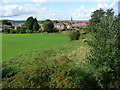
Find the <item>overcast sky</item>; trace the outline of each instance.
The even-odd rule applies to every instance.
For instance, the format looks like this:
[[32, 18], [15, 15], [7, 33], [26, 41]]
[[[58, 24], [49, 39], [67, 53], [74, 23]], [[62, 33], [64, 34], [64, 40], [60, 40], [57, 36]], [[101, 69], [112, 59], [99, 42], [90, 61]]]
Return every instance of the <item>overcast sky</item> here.
[[90, 19], [91, 12], [95, 11], [97, 9], [102, 8], [104, 9], [113, 8], [116, 14], [117, 14], [118, 9], [117, 2], [120, 0], [0, 0], [0, 11], [1, 11], [0, 15], [0, 19], [4, 19], [19, 20], [25, 20], [30, 16], [36, 17], [39, 20], [49, 19], [56, 20], [70, 20], [71, 17], [73, 17], [73, 20], [86, 20]]

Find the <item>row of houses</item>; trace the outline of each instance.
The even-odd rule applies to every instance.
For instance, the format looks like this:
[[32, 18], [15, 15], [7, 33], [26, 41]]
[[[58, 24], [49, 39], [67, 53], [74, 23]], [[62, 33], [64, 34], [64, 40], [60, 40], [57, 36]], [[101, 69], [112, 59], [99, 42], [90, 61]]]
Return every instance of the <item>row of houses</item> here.
[[[87, 22], [84, 22], [80, 23], [74, 23], [76, 24], [68, 23], [54, 23], [54, 27], [61, 30], [66, 28], [71, 29], [77, 29], [81, 27], [85, 27], [89, 25]], [[17, 27], [20, 27], [24, 24], [22, 23], [17, 23], [13, 25], [0, 25], [0, 28], [3, 28], [1, 29], [6, 28], [10, 28], [17, 29]], [[40, 25], [39, 23], [39, 29], [42, 29], [43, 28], [41, 23]]]
[[14, 30], [15, 27], [11, 25], [0, 25], [0, 27], [1, 29], [6, 28], [13, 28]]
[[87, 27], [89, 24], [87, 22], [83, 22], [81, 23], [77, 23], [73, 24], [69, 23], [56, 23], [54, 24], [55, 28], [60, 29], [64, 29], [66, 28], [71, 29], [69, 28], [75, 29], [79, 29], [81, 27]]
[[21, 24], [17, 23], [13, 25], [4, 25], [0, 24], [0, 28], [3, 29], [9, 28], [13, 29], [17, 29], [17, 27], [22, 27], [22, 25], [24, 24], [20, 23]]

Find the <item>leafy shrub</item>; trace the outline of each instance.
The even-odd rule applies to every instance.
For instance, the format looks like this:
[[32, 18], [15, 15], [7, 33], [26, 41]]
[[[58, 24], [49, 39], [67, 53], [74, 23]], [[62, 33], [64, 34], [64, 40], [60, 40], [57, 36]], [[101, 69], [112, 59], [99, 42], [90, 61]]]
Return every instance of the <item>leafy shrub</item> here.
[[69, 37], [70, 35], [70, 39], [71, 41], [74, 40], [78, 40], [80, 36], [80, 32], [77, 30], [70, 32]]
[[16, 33], [16, 29], [12, 29], [11, 27], [10, 32], [11, 33]]
[[[12, 23], [10, 21], [6, 20], [0, 20], [2, 21], [2, 25], [12, 25]], [[1, 22], [0, 21], [0, 23], [1, 23]]]
[[16, 32], [17, 33], [21, 32], [20, 31], [20, 28], [22, 27], [17, 27]]
[[88, 59], [89, 59], [90, 63], [91, 63], [99, 74], [95, 76], [98, 84], [102, 89], [107, 90], [112, 90], [110, 89], [119, 90], [120, 88], [120, 57], [118, 53], [120, 53], [120, 29], [119, 31], [120, 21], [119, 23], [120, 16], [118, 16], [115, 20], [114, 16], [114, 12], [110, 9], [108, 9], [105, 16], [103, 17], [97, 25], [96, 28], [95, 39], [91, 42], [88, 44], [92, 47], [91, 52], [91, 54]]
[[54, 27], [53, 32], [59, 32], [59, 31], [56, 27], [55, 29]]
[[19, 34], [20, 33], [26, 33], [26, 29], [28, 29], [24, 26], [23, 26], [21, 27], [20, 28]]
[[49, 32], [47, 33], [52, 33], [54, 29], [54, 25], [52, 21], [48, 19], [44, 21], [43, 24], [44, 31]]
[[2, 29], [2, 33], [10, 33], [10, 29], [6, 28], [4, 29]]
[[39, 62], [33, 64], [35, 65], [28, 65], [21, 69], [22, 70], [15, 75], [6, 79], [4, 77], [3, 82], [4, 80], [3, 85], [3, 87], [18, 88], [49, 88], [47, 87], [52, 88], [68, 88], [77, 87], [74, 83], [70, 81], [70, 76], [67, 75], [69, 74], [67, 74], [70, 69], [70, 62], [72, 61], [65, 56], [61, 56], [60, 59], [61, 60], [52, 59], [54, 60], [46, 60], [45, 58], [45, 61], [43, 56], [42, 60], [43, 59], [42, 61], [38, 60]]
[[71, 29], [67, 28], [66, 27], [66, 31], [71, 31]]
[[26, 29], [26, 33], [29, 33], [29, 31], [30, 30]]

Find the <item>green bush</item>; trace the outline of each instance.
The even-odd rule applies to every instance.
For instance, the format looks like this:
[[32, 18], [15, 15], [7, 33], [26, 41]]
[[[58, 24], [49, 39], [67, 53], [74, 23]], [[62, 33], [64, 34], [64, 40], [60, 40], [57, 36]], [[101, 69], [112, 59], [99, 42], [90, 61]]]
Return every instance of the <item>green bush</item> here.
[[48, 19], [44, 21], [43, 24], [44, 31], [48, 32], [49, 33], [55, 32], [54, 31], [54, 25], [52, 21]]
[[54, 27], [53, 32], [59, 32], [59, 31], [56, 27], [55, 29]]
[[26, 30], [27, 28], [23, 26], [21, 27], [20, 28], [19, 34], [20, 33], [26, 33]]
[[16, 29], [12, 29], [11, 27], [10, 32], [11, 33], [16, 33]]
[[66, 31], [74, 31], [76, 29], [70, 28], [66, 28]]
[[78, 40], [80, 36], [80, 32], [77, 30], [70, 32], [69, 37], [70, 35], [70, 39], [71, 41], [74, 40]]
[[17, 27], [16, 32], [17, 33], [19, 33], [21, 28], [22, 27]]
[[2, 33], [10, 33], [10, 29], [6, 28], [4, 29], [2, 29]]
[[[71, 80], [72, 78], [69, 74], [68, 72], [70, 71], [73, 65], [73, 61], [70, 59], [65, 55], [61, 56], [58, 58], [54, 59], [50, 59], [50, 60], [46, 57], [50, 56], [49, 57], [56, 55], [56, 51], [52, 50], [48, 51], [44, 51], [43, 53], [39, 54], [40, 56], [33, 58], [35, 62], [34, 63], [33, 65], [32, 63], [30, 64], [23, 67], [25, 68], [21, 68], [21, 70], [14, 74], [14, 72], [10, 73], [11, 71], [10, 69], [10, 71], [6, 73], [6, 72], [3, 73], [7, 74], [3, 76], [7, 78], [5, 78], [3, 80], [3, 89], [4, 87], [7, 88], [73, 88], [77, 87], [76, 82]], [[51, 51], [53, 52], [55, 53], [51, 53]], [[6, 71], [6, 70], [7, 69], [3, 70]], [[42, 62], [41, 60], [42, 58]], [[9, 76], [8, 74], [9, 72]]]
[[29, 33], [29, 31], [30, 30], [26, 29], [26, 33]]
[[106, 13], [105, 11], [106, 14], [97, 25], [96, 28], [95, 37], [94, 35], [94, 40], [88, 44], [92, 47], [92, 48], [90, 52], [91, 54], [88, 58], [90, 62], [91, 65], [93, 65], [97, 72], [96, 77], [95, 75], [98, 84], [102, 89], [107, 90], [112, 90], [110, 89], [119, 90], [120, 88], [120, 55], [120, 32], [119, 28], [120, 24], [119, 19], [120, 21], [120, 16], [114, 18], [114, 11], [113, 13], [112, 9], [108, 9]]

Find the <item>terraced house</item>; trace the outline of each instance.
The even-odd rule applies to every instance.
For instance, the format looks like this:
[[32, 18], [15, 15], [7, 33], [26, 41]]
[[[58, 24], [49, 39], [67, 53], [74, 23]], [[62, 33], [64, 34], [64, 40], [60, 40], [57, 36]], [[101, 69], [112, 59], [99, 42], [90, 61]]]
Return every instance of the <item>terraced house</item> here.
[[73, 24], [69, 23], [56, 23], [54, 24], [55, 28], [59, 29], [63, 29], [67, 28], [71, 29], [69, 28], [73, 29], [77, 29], [81, 27], [87, 27], [89, 24], [87, 22], [83, 22], [81, 23], [77, 23]]

